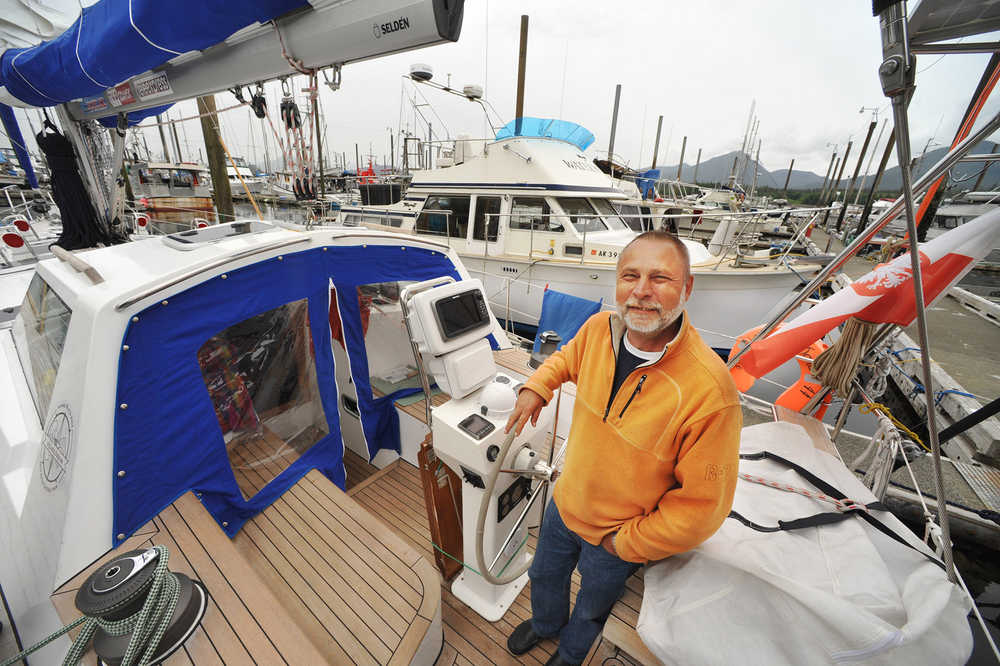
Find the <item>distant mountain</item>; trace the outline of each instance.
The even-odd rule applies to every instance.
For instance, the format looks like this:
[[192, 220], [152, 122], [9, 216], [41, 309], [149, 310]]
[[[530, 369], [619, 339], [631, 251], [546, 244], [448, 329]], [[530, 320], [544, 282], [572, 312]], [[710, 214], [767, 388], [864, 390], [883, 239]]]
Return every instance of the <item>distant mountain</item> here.
[[[698, 166], [697, 179], [699, 183], [727, 183], [739, 150], [702, 161]], [[972, 189], [984, 164], [980, 163], [961, 163], [952, 169], [950, 183], [958, 189]], [[791, 190], [817, 189], [823, 186], [825, 173], [821, 174], [793, 169], [788, 186]], [[772, 172], [761, 166], [758, 175], [758, 185], [780, 188], [784, 187], [788, 169], [781, 169]], [[939, 148], [927, 152], [922, 158], [917, 154], [918, 162], [915, 169], [914, 180], [927, 171], [947, 153], [948, 148]], [[879, 190], [899, 190], [902, 186], [899, 167], [893, 167], [886, 170], [879, 185]], [[978, 189], [989, 190], [1000, 186], [1000, 165], [991, 166]], [[738, 179], [747, 188], [752, 184], [755, 164], [754, 159], [745, 159], [746, 165]], [[849, 157], [840, 185], [841, 189], [847, 187], [857, 163], [856, 154]], [[999, 152], [995, 144], [983, 142], [972, 149], [971, 154]], [[664, 178], [674, 179], [677, 175], [678, 164], [658, 166]], [[694, 180], [695, 165], [684, 162], [681, 180], [687, 182]], [[874, 177], [874, 172], [866, 180], [859, 175], [858, 180], [862, 188], [869, 188]], [[870, 152], [865, 158], [861, 168], [862, 174], [871, 156]], [[871, 168], [875, 170], [882, 151], [873, 160]]]

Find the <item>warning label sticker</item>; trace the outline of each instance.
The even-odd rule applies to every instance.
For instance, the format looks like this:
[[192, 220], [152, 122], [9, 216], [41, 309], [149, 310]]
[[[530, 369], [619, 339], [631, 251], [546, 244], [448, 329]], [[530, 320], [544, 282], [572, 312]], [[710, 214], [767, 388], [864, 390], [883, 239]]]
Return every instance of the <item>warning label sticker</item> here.
[[83, 113], [90, 113], [102, 111], [108, 108], [107, 101], [101, 96], [83, 99], [80, 103], [80, 106]]
[[136, 96], [141, 100], [153, 99], [173, 93], [166, 72], [159, 72], [134, 80], [133, 84]]
[[117, 107], [134, 103], [137, 99], [133, 94], [129, 83], [125, 82], [117, 86], [110, 88], [105, 91], [106, 97], [113, 107]]

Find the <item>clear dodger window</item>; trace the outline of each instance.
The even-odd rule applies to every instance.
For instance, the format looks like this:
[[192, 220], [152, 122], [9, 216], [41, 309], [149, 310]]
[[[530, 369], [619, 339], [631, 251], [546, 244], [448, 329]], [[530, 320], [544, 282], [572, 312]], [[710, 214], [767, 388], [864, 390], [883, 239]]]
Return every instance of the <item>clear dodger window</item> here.
[[29, 285], [14, 328], [22, 361], [22, 366], [28, 378], [29, 387], [41, 420], [44, 422], [50, 402], [72, 313], [66, 304], [36, 272]]
[[199, 365], [222, 432], [230, 464], [244, 498], [248, 500], [329, 432], [318, 389], [313, 342], [308, 321], [308, 301], [301, 298], [228, 327], [204, 343], [198, 353]]

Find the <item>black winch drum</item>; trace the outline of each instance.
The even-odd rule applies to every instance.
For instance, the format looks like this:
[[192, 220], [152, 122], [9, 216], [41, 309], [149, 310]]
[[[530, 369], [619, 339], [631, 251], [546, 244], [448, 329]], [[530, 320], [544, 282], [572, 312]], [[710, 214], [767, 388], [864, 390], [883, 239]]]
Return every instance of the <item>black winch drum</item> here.
[[[118, 621], [139, 612], [145, 602], [154, 577], [158, 555], [154, 549], [140, 550], [129, 551], [104, 564], [86, 580], [77, 593], [75, 603], [78, 610], [89, 617], [100, 617], [108, 621]], [[172, 572], [179, 582], [178, 600], [168, 625], [150, 663], [159, 663], [177, 650], [199, 625], [206, 611], [208, 595], [203, 585], [181, 573]], [[98, 627], [93, 640], [94, 649], [101, 663], [110, 666], [120, 666], [132, 634], [113, 636]]]

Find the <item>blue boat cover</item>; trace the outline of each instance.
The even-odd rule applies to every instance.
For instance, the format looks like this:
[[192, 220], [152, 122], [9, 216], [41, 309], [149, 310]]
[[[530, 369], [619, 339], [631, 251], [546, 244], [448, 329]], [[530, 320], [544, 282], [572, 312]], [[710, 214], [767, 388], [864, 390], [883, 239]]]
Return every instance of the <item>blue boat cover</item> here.
[[661, 174], [659, 169], [650, 169], [640, 174], [636, 180], [636, 184], [640, 191], [643, 199], [651, 198], [650, 193], [655, 197], [655, 182], [661, 178]]
[[[131, 350], [120, 354], [116, 405], [128, 405], [115, 411], [114, 469], [127, 472], [113, 477], [114, 507], [112, 545], [116, 546], [188, 490], [194, 490], [225, 532], [233, 537], [245, 522], [269, 505], [311, 469], [317, 469], [343, 489], [345, 474], [329, 313], [331, 286], [336, 290], [342, 329], [370, 457], [382, 448], [400, 451], [398, 416], [392, 404], [401, 394], [372, 398], [357, 286], [392, 281], [420, 281], [443, 275], [461, 279], [450, 259], [442, 252], [412, 247], [370, 245], [307, 250], [229, 271], [225, 280], [215, 277], [143, 310], [129, 322], [122, 341]], [[329, 432], [253, 496], [245, 500], [235, 480], [219, 421], [197, 355], [206, 341], [235, 324], [300, 299], [308, 299], [308, 320], [313, 344], [316, 378]]]
[[560, 348], [573, 338], [585, 322], [602, 308], [603, 300], [596, 302], [547, 288], [543, 295], [542, 309], [539, 320], [533, 351], [537, 353], [540, 347], [540, 334], [546, 331], [554, 331], [560, 335], [562, 341], [556, 348]]
[[302, 0], [256, 0], [236, 3], [219, 0], [177, 0], [170, 2], [159, 0], [102, 0], [82, 9], [79, 17], [65, 32], [52, 40], [27, 48], [7, 49], [0, 57], [0, 84], [17, 98], [31, 105], [42, 107], [102, 94], [104, 90], [189, 51], [202, 50], [223, 41], [237, 31], [255, 22], [264, 22], [307, 4]]
[[[22, 134], [12, 108], [4, 104], [0, 104], [0, 117], [6, 133], [21, 166], [25, 171], [29, 185], [34, 189], [38, 189], [38, 181], [29, 157]], [[0, 162], [5, 161], [1, 156]]]
[[552, 138], [565, 141], [577, 146], [580, 150], [584, 150], [592, 144], [595, 136], [588, 130], [582, 126], [572, 122], [556, 119], [548, 119], [529, 117], [512, 120], [497, 132], [495, 139], [499, 140], [517, 136], [526, 137]]

